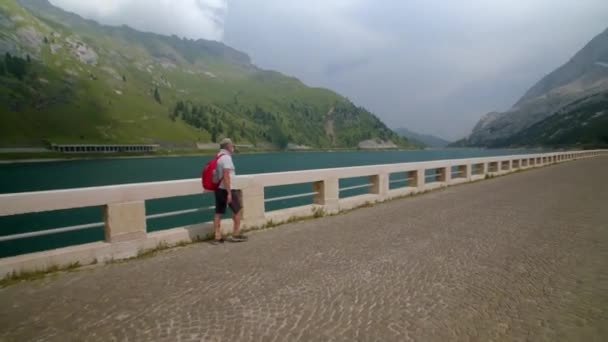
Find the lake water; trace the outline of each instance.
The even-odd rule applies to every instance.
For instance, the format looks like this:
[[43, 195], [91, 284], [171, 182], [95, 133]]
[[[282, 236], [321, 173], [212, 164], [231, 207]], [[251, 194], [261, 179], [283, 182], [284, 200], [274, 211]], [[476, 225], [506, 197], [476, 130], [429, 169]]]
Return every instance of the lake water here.
[[[133, 183], [187, 179], [200, 177], [201, 168], [211, 156], [175, 157], [85, 160], [6, 164], [0, 165], [0, 193], [11, 193]], [[409, 162], [532, 153], [539, 153], [537, 150], [446, 149], [442, 150], [393, 151], [311, 152], [271, 153], [234, 155], [237, 174], [253, 174], [271, 172]], [[0, 236], [103, 221], [101, 206], [80, 209], [62, 210], [44, 213], [0, 217]], [[103, 240], [103, 228], [93, 229], [11, 241], [0, 242], [0, 258], [13, 255]], [[146, 214], [152, 214], [212, 205], [212, 199], [210, 194], [146, 201]], [[212, 211], [148, 220], [148, 232], [208, 221], [212, 218]], [[311, 192], [311, 184], [266, 188], [266, 198]], [[267, 211], [312, 203], [310, 198], [267, 203]], [[367, 179], [350, 179], [339, 182], [341, 187], [367, 183]], [[341, 193], [341, 198], [364, 193], [366, 188]], [[407, 185], [403, 183], [391, 185], [395, 187]], [[395, 179], [400, 175], [390, 175]]]

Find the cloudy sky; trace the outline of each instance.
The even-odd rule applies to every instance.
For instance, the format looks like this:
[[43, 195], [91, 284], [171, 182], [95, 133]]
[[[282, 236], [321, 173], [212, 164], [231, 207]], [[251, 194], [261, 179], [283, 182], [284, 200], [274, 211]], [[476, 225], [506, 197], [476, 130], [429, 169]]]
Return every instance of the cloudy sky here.
[[596, 35], [608, 27], [608, 2], [602, 0], [305, 0], [50, 0], [55, 4], [89, 18], [110, 24], [127, 24], [138, 29], [187, 37], [220, 40], [249, 54], [258, 66], [297, 76], [309, 85], [332, 88], [374, 112], [393, 128], [402, 126], [454, 140], [468, 134], [481, 115], [493, 110], [506, 110], [530, 87], [543, 76], [565, 62]]

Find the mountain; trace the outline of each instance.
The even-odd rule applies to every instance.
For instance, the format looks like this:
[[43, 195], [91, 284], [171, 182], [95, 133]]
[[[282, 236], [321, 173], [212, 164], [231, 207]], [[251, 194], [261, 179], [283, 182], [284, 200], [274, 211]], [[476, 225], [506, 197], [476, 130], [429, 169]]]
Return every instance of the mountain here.
[[574, 146], [589, 147], [603, 147], [608, 146], [608, 91], [581, 98], [565, 106], [551, 116], [513, 135], [501, 143], [508, 146], [543, 146], [566, 147]]
[[474, 128], [472, 133], [464, 143], [465, 145], [495, 147], [504, 146], [507, 142], [515, 144], [514, 136], [553, 115], [564, 110], [567, 106], [576, 101], [601, 92], [608, 90], [608, 28], [606, 30], [594, 38], [581, 50], [565, 64], [546, 76], [526, 92], [522, 98], [508, 111], [503, 113], [487, 113]]
[[409, 141], [414, 143], [418, 141], [419, 145], [431, 147], [438, 148], [446, 147], [450, 142], [441, 138], [437, 137], [433, 135], [416, 133], [406, 128], [400, 128], [393, 130], [398, 134], [403, 137], [407, 138]]
[[382, 121], [365, 109], [355, 105], [346, 98], [327, 89], [308, 87], [297, 79], [272, 71], [263, 70], [252, 64], [249, 56], [219, 42], [203, 40], [192, 40], [137, 31], [126, 26], [117, 27], [105, 26], [59, 9], [45, 0], [1, 0], [0, 5], [0, 136], [0, 147], [25, 146], [40, 146], [47, 143], [155, 143], [167, 148], [193, 148], [229, 135], [239, 144], [251, 144], [261, 148], [284, 147], [291, 145], [314, 147], [355, 147], [364, 140], [391, 142], [401, 147], [409, 146], [408, 142], [386, 127]]

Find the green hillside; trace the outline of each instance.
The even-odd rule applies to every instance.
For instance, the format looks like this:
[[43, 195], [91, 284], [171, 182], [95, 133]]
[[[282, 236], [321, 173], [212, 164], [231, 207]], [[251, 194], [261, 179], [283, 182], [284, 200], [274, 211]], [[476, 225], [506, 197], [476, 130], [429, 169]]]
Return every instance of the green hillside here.
[[407, 140], [398, 136], [367, 110], [356, 106], [347, 99], [329, 90], [308, 87], [298, 80], [276, 72], [262, 70], [253, 65], [247, 55], [217, 42], [202, 40], [190, 40], [139, 32], [127, 27], [103, 26], [57, 8], [44, 0], [3, 0], [0, 6], [0, 147], [27, 146], [41, 146], [48, 142], [59, 143], [157, 143], [164, 147], [194, 148], [197, 143], [208, 143], [229, 135], [239, 144], [253, 144], [262, 148], [285, 147], [288, 143], [313, 147], [356, 147], [363, 139], [389, 140], [402, 147], [409, 146]]

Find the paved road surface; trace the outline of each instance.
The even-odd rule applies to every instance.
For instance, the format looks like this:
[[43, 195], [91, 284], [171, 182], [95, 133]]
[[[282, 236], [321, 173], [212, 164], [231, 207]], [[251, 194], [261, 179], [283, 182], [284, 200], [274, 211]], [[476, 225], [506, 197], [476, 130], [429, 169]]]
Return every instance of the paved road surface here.
[[608, 158], [602, 157], [548, 167], [396, 201], [334, 217], [292, 224], [253, 235], [249, 243], [218, 246], [198, 244], [166, 252], [156, 257], [61, 274], [46, 280], [22, 283], [0, 290], [0, 341], [327, 341], [450, 341], [455, 340], [608, 341]]

